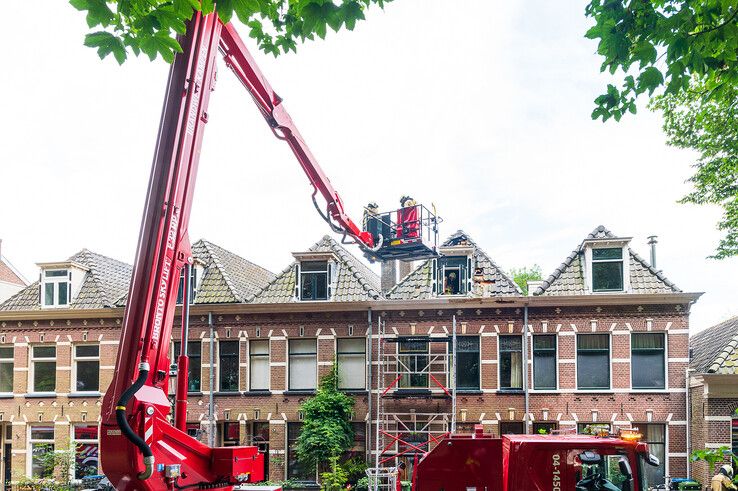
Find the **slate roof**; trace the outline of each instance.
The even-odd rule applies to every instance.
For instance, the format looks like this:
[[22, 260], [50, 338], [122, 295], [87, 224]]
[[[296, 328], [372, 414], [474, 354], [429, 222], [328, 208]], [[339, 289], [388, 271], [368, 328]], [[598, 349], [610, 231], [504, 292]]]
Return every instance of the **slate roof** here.
[[[583, 295], [588, 293], [585, 289], [584, 271], [582, 265], [584, 254], [584, 242], [591, 239], [618, 238], [605, 227], [600, 225], [591, 232], [585, 239], [555, 270], [533, 293], [533, 295]], [[632, 293], [646, 294], [682, 292], [679, 288], [665, 277], [660, 271], [656, 271], [646, 260], [629, 248], [630, 282]]]
[[690, 338], [690, 345], [692, 356], [689, 366], [699, 373], [709, 373], [732, 374], [738, 373], [738, 315], [707, 329]]
[[[382, 297], [379, 276], [371, 270], [332, 238], [325, 235], [321, 240], [313, 245], [307, 252], [332, 252], [337, 257], [339, 262], [336, 282], [333, 288], [331, 301], [342, 302], [361, 301], [378, 299]], [[276, 276], [274, 280], [255, 296], [253, 303], [285, 303], [296, 301], [294, 294], [296, 283], [296, 270], [297, 260]]]
[[[204, 265], [204, 271], [199, 283], [195, 303], [224, 303], [247, 302], [266, 285], [276, 277], [273, 273], [209, 241], [201, 240], [192, 245], [193, 256]], [[73, 299], [69, 309], [89, 309], [125, 306], [133, 266], [117, 260], [84, 249], [68, 259], [89, 268], [79, 292]], [[14, 311], [41, 310], [38, 280], [5, 301], [0, 306], [0, 311]]]
[[[70, 305], [71, 309], [89, 309], [111, 307], [116, 306], [116, 302], [128, 289], [132, 268], [129, 264], [84, 249], [67, 259], [73, 262], [79, 263], [89, 268], [79, 292]], [[36, 281], [8, 299], [0, 305], [0, 311], [13, 311], [40, 310], [39, 281]]]
[[[473, 290], [470, 295], [477, 297], [515, 296], [524, 294], [520, 288], [473, 240], [469, 235], [462, 230], [458, 230], [443, 243], [441, 247], [464, 246], [469, 246], [473, 248], [474, 267], [482, 274], [475, 274]], [[433, 260], [426, 260], [417, 268], [400, 281], [387, 293], [387, 297], [391, 299], [411, 300], [431, 298], [433, 294], [432, 287]]]
[[199, 283], [194, 303], [198, 304], [247, 302], [257, 293], [268, 284], [275, 279], [275, 274], [213, 243], [205, 240], [200, 240], [192, 246], [193, 256], [206, 265], [204, 273]]

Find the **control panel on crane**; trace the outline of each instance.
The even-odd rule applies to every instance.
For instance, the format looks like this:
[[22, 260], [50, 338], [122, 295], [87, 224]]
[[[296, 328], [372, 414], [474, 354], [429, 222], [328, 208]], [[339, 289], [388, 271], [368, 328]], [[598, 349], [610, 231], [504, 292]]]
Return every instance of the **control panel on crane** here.
[[[256, 447], [209, 447], [186, 433], [188, 343], [182, 342], [177, 362], [179, 375], [176, 386], [174, 424], [170, 422], [171, 405], [167, 395], [170, 372], [169, 347], [172, 333], [179, 278], [184, 268], [185, 288], [183, 298], [189, 298], [189, 270], [193, 261], [188, 231], [188, 225], [204, 128], [208, 120], [208, 103], [216, 79], [216, 60], [219, 50], [227, 65], [250, 94], [275, 136], [289, 145], [314, 189], [313, 203], [335, 232], [342, 234], [344, 243], [357, 243], [371, 260], [412, 260], [437, 256], [438, 217], [422, 205], [413, 204], [387, 213], [367, 213], [361, 229], [347, 214], [342, 201], [305, 143], [282, 103], [255, 63], [232, 24], [222, 24], [215, 14], [195, 13], [180, 41], [183, 51], [176, 56], [170, 71], [128, 297], [114, 376], [103, 400], [101, 435], [101, 461], [104, 472], [117, 490], [230, 489], [236, 485], [264, 480], [263, 456]], [[189, 306], [186, 301], [182, 309], [182, 339], [187, 339]], [[319, 192], [325, 205], [321, 208], [316, 197]]]

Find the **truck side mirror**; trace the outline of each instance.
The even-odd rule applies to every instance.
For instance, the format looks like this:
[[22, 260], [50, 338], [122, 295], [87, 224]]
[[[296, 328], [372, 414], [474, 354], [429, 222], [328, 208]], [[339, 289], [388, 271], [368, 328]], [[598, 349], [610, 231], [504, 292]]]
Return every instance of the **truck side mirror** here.
[[629, 463], [627, 459], [621, 457], [618, 463], [621, 474], [627, 478], [627, 479], [631, 479], [632, 477], [632, 471]]
[[602, 457], [597, 453], [593, 451], [584, 451], [578, 455], [580, 461], [584, 464], [598, 464], [602, 461]]
[[652, 454], [649, 453], [647, 456], [646, 461], [649, 465], [656, 467], [660, 466], [660, 461], [657, 457]]

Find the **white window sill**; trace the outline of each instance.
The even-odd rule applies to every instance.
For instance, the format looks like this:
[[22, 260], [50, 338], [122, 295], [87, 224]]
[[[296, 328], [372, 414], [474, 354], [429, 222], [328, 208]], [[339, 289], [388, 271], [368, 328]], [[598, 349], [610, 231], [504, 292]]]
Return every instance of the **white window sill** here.
[[87, 391], [83, 392], [72, 392], [67, 396], [71, 398], [88, 397], [99, 397], [103, 394], [102, 393], [98, 391]]
[[28, 398], [41, 398], [48, 397], [52, 398], [57, 397], [58, 394], [55, 392], [30, 392], [22, 395]]

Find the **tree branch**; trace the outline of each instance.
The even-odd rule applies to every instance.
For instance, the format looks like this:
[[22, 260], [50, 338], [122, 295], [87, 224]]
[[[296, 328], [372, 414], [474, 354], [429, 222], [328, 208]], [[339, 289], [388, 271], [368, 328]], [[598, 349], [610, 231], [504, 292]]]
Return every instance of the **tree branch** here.
[[690, 36], [697, 36], [711, 32], [720, 29], [728, 24], [738, 16], [738, 9], [736, 9], [734, 13], [727, 19], [723, 22], [717, 25], [705, 30], [694, 33], [688, 34]]

